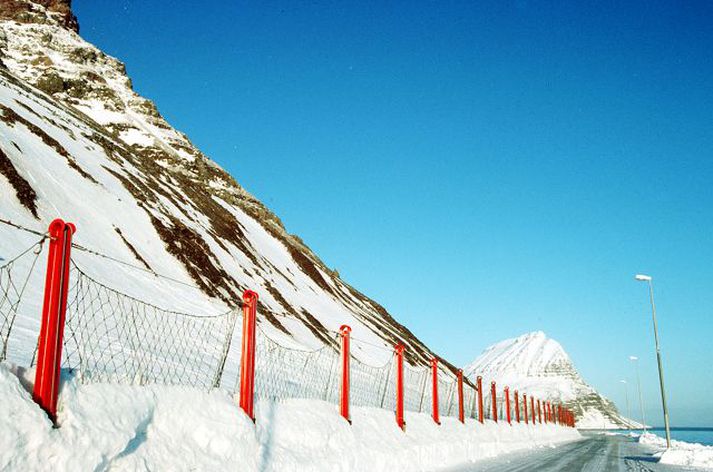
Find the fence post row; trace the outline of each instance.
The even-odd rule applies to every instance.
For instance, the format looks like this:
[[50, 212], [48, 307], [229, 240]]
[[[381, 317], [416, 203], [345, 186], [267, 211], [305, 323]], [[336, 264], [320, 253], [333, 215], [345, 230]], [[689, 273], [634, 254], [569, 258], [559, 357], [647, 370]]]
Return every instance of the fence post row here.
[[496, 394], [497, 396], [496, 387], [496, 382], [492, 380], [491, 385], [491, 397], [492, 411], [493, 419], [497, 424], [498, 420], [497, 405], [497, 401]]
[[396, 410], [395, 415], [397, 424], [402, 431], [405, 431], [404, 408], [404, 379], [403, 364], [405, 347], [402, 343], [395, 346], [396, 366]]
[[510, 404], [510, 400], [509, 387], [507, 386], [504, 388], [505, 398], [506, 417], [508, 424], [512, 425], [511, 419]]
[[342, 375], [340, 387], [340, 413], [350, 424], [351, 422], [349, 409], [350, 391], [350, 336], [351, 328], [345, 324], [340, 327], [341, 349], [341, 355]]
[[50, 223], [48, 231], [50, 240], [40, 333], [38, 343], [37, 367], [33, 392], [33, 399], [48, 415], [52, 422], [56, 423], [56, 417], [64, 330], [66, 315], [72, 237], [77, 228], [71, 223], [67, 223], [60, 219], [56, 219]]
[[463, 377], [463, 370], [459, 368], [457, 378], [458, 400], [458, 417], [460, 422], [464, 423], [465, 419], [464, 404]]
[[483, 400], [482, 381], [482, 376], [477, 376], [477, 386], [478, 408], [478, 419], [481, 424], [484, 422], [484, 410], [483, 412], [484, 406]]
[[255, 374], [256, 312], [258, 297], [257, 293], [247, 289], [243, 294], [243, 323], [241, 347], [240, 390], [240, 406], [253, 422], [255, 421], [254, 410], [254, 382]]
[[515, 413], [516, 419], [516, 421], [519, 425], [520, 421], [520, 415], [519, 398], [519, 394], [518, 390], [515, 390], [514, 395]]
[[432, 371], [432, 415], [433, 419], [436, 424], [440, 425], [438, 393], [438, 359], [434, 357], [431, 361]]

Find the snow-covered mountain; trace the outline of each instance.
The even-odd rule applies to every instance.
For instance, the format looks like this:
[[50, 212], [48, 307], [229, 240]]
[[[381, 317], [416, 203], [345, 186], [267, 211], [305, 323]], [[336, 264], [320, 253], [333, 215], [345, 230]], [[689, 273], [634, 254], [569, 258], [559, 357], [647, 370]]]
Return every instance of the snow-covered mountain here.
[[[287, 232], [280, 219], [191, 143], [187, 136], [170, 126], [152, 102], [136, 93], [122, 63], [82, 39], [69, 0], [0, 0], [0, 218], [43, 232], [52, 219], [60, 217], [77, 225], [76, 243], [137, 266], [144, 271], [84, 252], [74, 251], [84, 270], [108, 285], [136, 297], [164, 307], [201, 314], [219, 313], [234, 305], [243, 289], [250, 288], [260, 293], [259, 318], [262, 328], [311, 346], [335, 342], [335, 333], [342, 324], [352, 325], [353, 337], [367, 342], [354, 344], [357, 356], [380, 363], [390, 356], [389, 350], [368, 348], [372, 344], [391, 347], [399, 341], [408, 344], [407, 359], [412, 363], [425, 363], [431, 356], [431, 351], [381, 306], [349, 285], [324, 263], [298, 237]], [[14, 329], [24, 341], [10, 345], [10, 351], [18, 359], [27, 360], [36, 342], [39, 306], [26, 306]], [[0, 224], [0, 257], [8, 258], [25, 249], [33, 237]], [[25, 296], [39, 304], [40, 295]]]
[[501, 385], [505, 385], [541, 399], [563, 404], [575, 412], [578, 427], [604, 429], [638, 426], [635, 422], [620, 415], [614, 403], [600, 395], [596, 390], [585, 382], [576, 370], [570, 358], [558, 342], [549, 338], [542, 332], [538, 331], [515, 338], [502, 341], [489, 347], [463, 370], [472, 380], [479, 374], [485, 379], [497, 381]]

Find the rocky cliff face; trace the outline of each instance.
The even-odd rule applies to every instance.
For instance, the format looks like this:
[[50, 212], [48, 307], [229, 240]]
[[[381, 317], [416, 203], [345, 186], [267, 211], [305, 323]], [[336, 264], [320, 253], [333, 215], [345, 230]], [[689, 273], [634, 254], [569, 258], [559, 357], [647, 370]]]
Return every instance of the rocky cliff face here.
[[71, 0], [37, 0], [33, 1], [23, 0], [0, 0], [0, 19], [11, 20], [21, 23], [50, 24], [57, 24], [62, 26], [75, 32], [79, 32], [79, 25], [76, 17], [71, 10]]
[[544, 400], [560, 403], [574, 411], [580, 428], [618, 428], [637, 424], [621, 416], [613, 402], [605, 398], [583, 380], [575, 368], [570, 358], [558, 342], [548, 338], [541, 332], [534, 332], [512, 339], [506, 340], [489, 347], [465, 369], [464, 373], [472, 378], [480, 374], [484, 379], [495, 380], [502, 386], [508, 385], [512, 390], [516, 389], [520, 391]]
[[[409, 361], [422, 364], [431, 355], [428, 349], [382, 307], [341, 280], [296, 236], [288, 233], [278, 218], [164, 119], [153, 102], [136, 94], [123, 64], [82, 39], [68, 0], [0, 0], [0, 203], [3, 217], [40, 230], [57, 215], [78, 223], [77, 241], [121, 259], [128, 259], [150, 271], [171, 275], [198, 287], [211, 304], [231, 305], [245, 287], [259, 291], [262, 323], [305, 344], [334, 343], [334, 333], [342, 323], [353, 325], [355, 336], [390, 347], [402, 341], [409, 345]], [[100, 267], [103, 261], [87, 259], [86, 264], [112, 277], [116, 271]], [[124, 274], [115, 283], [130, 292], [130, 275]], [[13, 238], [5, 238], [0, 249], [12, 255]], [[180, 299], [179, 286], [169, 301]]]

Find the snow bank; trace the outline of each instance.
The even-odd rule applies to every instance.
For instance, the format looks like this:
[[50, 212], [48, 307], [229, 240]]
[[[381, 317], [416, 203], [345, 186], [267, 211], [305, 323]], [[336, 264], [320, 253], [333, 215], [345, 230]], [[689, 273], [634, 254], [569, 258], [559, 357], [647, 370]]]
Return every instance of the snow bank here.
[[452, 418], [442, 418], [442, 426], [435, 425], [426, 414], [408, 414], [406, 433], [396, 427], [392, 411], [369, 408], [353, 408], [352, 426], [340, 417], [334, 405], [312, 400], [295, 400], [279, 403], [262, 402], [257, 404], [255, 425], [239, 410], [234, 399], [227, 392], [218, 390], [208, 393], [191, 388], [159, 386], [78, 385], [71, 379], [64, 383], [60, 399], [59, 428], [55, 430], [7, 364], [0, 364], [0, 470], [217, 470], [274, 471], [305, 470], [322, 471], [357, 470], [432, 470], [467, 463], [515, 450], [547, 447], [581, 438], [575, 429], [552, 426], [531, 426], [467, 422], [464, 426]]
[[[660, 463], [664, 464], [688, 466], [709, 469], [713, 469], [713, 447], [699, 444], [672, 440], [670, 449], [663, 451], [660, 456]], [[639, 442], [662, 449], [666, 448], [666, 440], [652, 433], [640, 435]]]

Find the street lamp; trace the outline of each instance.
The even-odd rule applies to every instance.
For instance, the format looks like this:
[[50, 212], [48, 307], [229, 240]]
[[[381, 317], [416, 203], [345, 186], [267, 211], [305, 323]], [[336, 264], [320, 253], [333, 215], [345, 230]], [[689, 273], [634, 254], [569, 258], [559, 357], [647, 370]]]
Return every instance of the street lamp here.
[[[620, 381], [624, 386], [626, 402], [627, 414], [627, 419], [631, 419], [631, 414], [629, 401], [628, 392], [628, 385], [626, 380], [620, 380]], [[631, 423], [627, 420], [628, 429], [631, 430]]]
[[629, 358], [634, 364], [636, 373], [638, 389], [641, 416], [644, 434], [646, 434], [647, 430], [646, 422], [644, 412], [642, 392], [638, 364], [638, 357], [634, 356], [630, 356]]
[[671, 447], [669, 418], [666, 399], [664, 384], [663, 370], [660, 350], [657, 326], [652, 280], [651, 276], [641, 274], [637, 274], [634, 278], [638, 281], [647, 282], [649, 287], [650, 300], [652, 308], [652, 315], [656, 350], [659, 376], [665, 429], [666, 434], [667, 448]]

